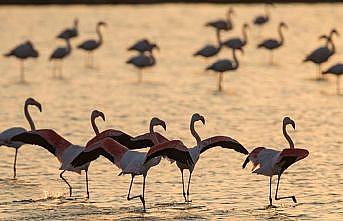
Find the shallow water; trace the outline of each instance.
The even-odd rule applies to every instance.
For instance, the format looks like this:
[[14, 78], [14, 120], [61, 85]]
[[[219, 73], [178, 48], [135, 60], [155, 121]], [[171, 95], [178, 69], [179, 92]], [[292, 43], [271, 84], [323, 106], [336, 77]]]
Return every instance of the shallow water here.
[[[43, 114], [32, 108], [31, 113], [38, 128], [52, 128], [76, 144], [83, 144], [94, 135], [89, 122], [90, 111], [97, 108], [106, 114], [107, 122], [98, 122], [100, 129], [117, 128], [132, 134], [139, 134], [147, 131], [150, 118], [155, 115], [166, 121], [168, 125], [167, 137], [182, 139], [189, 147], [195, 143], [188, 130], [191, 113], [198, 112], [206, 116], [206, 126], [196, 126], [202, 138], [219, 134], [233, 136], [250, 150], [261, 145], [279, 149], [286, 148], [287, 144], [281, 133], [282, 117], [288, 115], [296, 121], [298, 130], [290, 132], [297, 146], [310, 150], [310, 156], [289, 168], [281, 180], [281, 195], [295, 194], [298, 201], [297, 205], [289, 200], [276, 201], [277, 208], [266, 209], [268, 202], [268, 178], [251, 174], [249, 169], [242, 170], [241, 165], [245, 157], [230, 150], [213, 149], [203, 154], [193, 174], [191, 189], [192, 204], [183, 204], [180, 174], [176, 166], [164, 161], [149, 172], [146, 189], [147, 212], [143, 214], [139, 200], [127, 201], [126, 196], [130, 176], [116, 176], [120, 171], [104, 158], [100, 158], [91, 165], [89, 173], [91, 198], [85, 201], [84, 175], [69, 173], [65, 175], [74, 187], [74, 196], [70, 198], [66, 186], [59, 178], [59, 163], [49, 152], [37, 147], [27, 145], [20, 148], [17, 168], [18, 180], [11, 180], [14, 149], [1, 148], [0, 174], [0, 218], [4, 220], [111, 220], [115, 219], [126, 220], [144, 219], [153, 220], [203, 220], [216, 219], [245, 220], [338, 220], [343, 218], [343, 177], [342, 171], [343, 96], [336, 96], [335, 78], [329, 76], [327, 81], [315, 81], [316, 69], [314, 65], [300, 63], [306, 54], [321, 44], [317, 37], [335, 27], [343, 33], [343, 26], [340, 18], [343, 14], [343, 4], [302, 5], [277, 5], [272, 14], [272, 22], [261, 30], [251, 28], [248, 45], [243, 56], [239, 55], [242, 67], [236, 72], [226, 74], [224, 78], [224, 93], [216, 93], [217, 75], [203, 72], [206, 65], [219, 58], [231, 57], [231, 53], [225, 49], [217, 58], [208, 60], [193, 58], [191, 54], [206, 43], [215, 43], [214, 31], [203, 26], [207, 21], [222, 17], [227, 7], [223, 5], [164, 4], [149, 6], [86, 6], [0, 7], [1, 54], [27, 39], [31, 39], [41, 54], [40, 58], [26, 62], [26, 84], [19, 84], [19, 67], [16, 60], [2, 58], [0, 62], [1, 130], [13, 126], [28, 126], [22, 111], [24, 98], [32, 96], [43, 104]], [[56, 41], [54, 37], [61, 29], [70, 26], [74, 17], [79, 17], [81, 36], [73, 41], [73, 45], [94, 36], [94, 26], [98, 20], [105, 20], [109, 25], [104, 31], [105, 43], [95, 56], [96, 69], [84, 69], [84, 54], [76, 49], [64, 64], [64, 80], [52, 79], [51, 65], [47, 60], [53, 48], [64, 43]], [[157, 54], [158, 66], [144, 72], [144, 83], [137, 84], [137, 70], [125, 64], [125, 60], [135, 54], [126, 52], [127, 47], [144, 36], [158, 42], [161, 49]], [[268, 52], [256, 50], [256, 44], [266, 36], [276, 36], [276, 26], [280, 20], [287, 22], [289, 28], [285, 33], [286, 45], [274, 54], [275, 65], [268, 65]], [[250, 22], [255, 15], [264, 11], [261, 5], [235, 5], [236, 14], [234, 18], [235, 30], [225, 34], [224, 38], [240, 35], [241, 24], [246, 21]], [[324, 67], [343, 60], [343, 40], [336, 40], [338, 53]], [[133, 192], [140, 193], [141, 180], [139, 176]]]

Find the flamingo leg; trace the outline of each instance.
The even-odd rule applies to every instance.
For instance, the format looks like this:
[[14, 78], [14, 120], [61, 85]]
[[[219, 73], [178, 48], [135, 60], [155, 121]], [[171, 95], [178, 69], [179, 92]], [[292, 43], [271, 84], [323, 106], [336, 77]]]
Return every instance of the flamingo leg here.
[[60, 174], [60, 178], [68, 185], [69, 189], [69, 194], [70, 198], [72, 195], [72, 187], [71, 186], [68, 182], [63, 176], [63, 173], [67, 170], [63, 170]]
[[138, 83], [141, 83], [142, 82], [143, 72], [142, 74], [142, 70], [143, 69], [139, 68], [138, 75]]
[[60, 79], [64, 78], [63, 77], [63, 60], [61, 60], [60, 63]]
[[319, 63], [318, 65], [318, 78], [316, 79], [320, 80], [322, 77], [321, 71], [321, 67]]
[[269, 207], [272, 207], [272, 176], [270, 176], [270, 180], [269, 191]]
[[183, 195], [185, 202], [187, 202], [186, 193], [185, 192], [184, 181], [184, 177], [183, 170], [181, 170], [182, 180], [183, 194]]
[[127, 198], [128, 202], [129, 201], [136, 198], [140, 198], [141, 202], [142, 202], [144, 211], [145, 211], [145, 202], [144, 198], [145, 182], [145, 177], [144, 175], [143, 184], [143, 195], [138, 195], [131, 197], [130, 198], [130, 194], [134, 178], [135, 174], [134, 176], [133, 174], [131, 180], [128, 193]]
[[90, 196], [89, 192], [88, 177], [88, 170], [85, 170], [86, 184], [87, 199], [89, 199]]
[[189, 198], [190, 192], [189, 194], [190, 184], [192, 172], [190, 172], [189, 177], [188, 185], [187, 190], [187, 202], [191, 202], [191, 200], [189, 200]]
[[270, 65], [274, 64], [273, 63], [273, 51], [271, 49], [270, 54]]
[[340, 75], [337, 75], [336, 82], [336, 87], [337, 93], [339, 96], [340, 92]]
[[279, 197], [278, 198], [278, 193], [279, 183], [281, 176], [281, 174], [279, 174], [278, 177], [277, 187], [276, 189], [275, 200], [278, 200], [290, 198], [292, 199], [294, 203], [297, 203], [297, 201], [294, 195], [293, 196]]
[[21, 82], [25, 82], [24, 69], [24, 61], [21, 60], [20, 63], [20, 74], [21, 78], [20, 76]]
[[16, 148], [15, 152], [14, 163], [13, 168], [14, 174], [13, 175], [13, 179], [16, 179], [16, 164], [17, 160], [18, 148]]
[[222, 90], [222, 83], [223, 73], [221, 72], [219, 73], [218, 86], [218, 91], [221, 92]]

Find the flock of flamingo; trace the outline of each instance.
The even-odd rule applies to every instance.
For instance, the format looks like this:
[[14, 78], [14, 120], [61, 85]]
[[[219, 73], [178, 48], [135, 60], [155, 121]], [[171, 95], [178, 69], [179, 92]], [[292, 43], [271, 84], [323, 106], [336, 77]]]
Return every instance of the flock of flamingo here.
[[[200, 49], [192, 55], [207, 58], [217, 56], [224, 47], [232, 50], [232, 56], [233, 60], [227, 59], [219, 59], [209, 66], [204, 70], [211, 70], [218, 73], [218, 91], [222, 91], [223, 73], [238, 70], [239, 66], [239, 61], [236, 54], [239, 50], [242, 54], [244, 47], [248, 44], [247, 30], [249, 27], [248, 23], [244, 23], [242, 30], [242, 38], [236, 37], [224, 40], [221, 39], [221, 33], [229, 31], [234, 29], [233, 19], [234, 11], [231, 7], [226, 14], [226, 18], [213, 21], [206, 23], [205, 26], [214, 29], [216, 33], [217, 43], [214, 45], [209, 44]], [[321, 69], [321, 65], [329, 60], [336, 52], [333, 36], [340, 34], [333, 28], [330, 34], [320, 36], [320, 39], [325, 39], [325, 44], [309, 53], [302, 62], [312, 62], [318, 66], [318, 80], [323, 80], [325, 75], [332, 74], [337, 76], [336, 83], [337, 93], [340, 94], [340, 77], [343, 73], [343, 63], [338, 63], [323, 71]], [[142, 82], [142, 70], [156, 65], [156, 59], [153, 53], [154, 49], [160, 49], [157, 45], [147, 39], [141, 39], [127, 49], [130, 51], [137, 51], [138, 54], [128, 59], [125, 63], [130, 64], [139, 69], [138, 81]], [[53, 75], [62, 77], [62, 66], [63, 60], [69, 56], [72, 50], [70, 39], [77, 37], [79, 35], [78, 28], [78, 19], [75, 19], [74, 26], [63, 31], [56, 37], [65, 40], [67, 46], [55, 48], [49, 59], [54, 62]], [[24, 81], [24, 65], [23, 61], [28, 58], [36, 58], [40, 55], [31, 41], [26, 41], [5, 54], [6, 57], [13, 56], [21, 60], [20, 65], [21, 81]], [[101, 46], [103, 42], [103, 37], [101, 31], [101, 27], [107, 26], [105, 22], [98, 22], [96, 26], [96, 32], [99, 38], [88, 40], [78, 45], [77, 48], [83, 50], [87, 53], [86, 66], [92, 68], [94, 65], [93, 56], [93, 52]], [[287, 24], [283, 22], [279, 22], [278, 29], [279, 39], [269, 38], [257, 44], [257, 49], [265, 49], [270, 51], [270, 63], [273, 63], [273, 51], [284, 45], [285, 41], [283, 34], [283, 29], [287, 28]], [[265, 5], [265, 14], [255, 17], [252, 23], [256, 26], [262, 26], [266, 24], [270, 21], [270, 8], [275, 5], [269, 3]]]
[[[162, 120], [156, 117], [152, 117], [147, 133], [133, 136], [122, 131], [114, 129], [108, 129], [100, 132], [95, 121], [99, 117], [105, 121], [105, 114], [97, 110], [92, 111], [90, 118], [91, 124], [95, 134], [85, 145], [77, 145], [70, 142], [52, 129], [37, 129], [33, 121], [29, 112], [29, 107], [33, 106], [37, 108], [42, 112], [42, 107], [40, 103], [33, 98], [29, 98], [25, 101], [24, 108], [24, 114], [30, 126], [30, 130], [20, 127], [12, 127], [7, 129], [0, 134], [0, 146], [2, 145], [14, 148], [15, 152], [13, 168], [14, 178], [16, 178], [16, 169], [18, 149], [24, 144], [37, 145], [45, 149], [55, 156], [60, 163], [60, 178], [69, 186], [69, 195], [72, 196], [72, 186], [62, 175], [67, 171], [75, 172], [79, 174], [83, 171], [85, 172], [87, 198], [89, 198], [88, 177], [88, 169], [91, 162], [102, 156], [106, 158], [121, 170], [120, 175], [131, 174], [131, 180], [128, 191], [127, 200], [140, 198], [145, 212], [145, 198], [144, 194], [145, 190], [146, 180], [150, 168], [158, 165], [163, 158], [166, 158], [177, 165], [181, 172], [182, 184], [182, 192], [185, 202], [191, 202], [190, 197], [190, 188], [191, 178], [197, 162], [200, 158], [201, 154], [207, 150], [217, 146], [234, 151], [247, 156], [243, 164], [243, 169], [250, 161], [253, 165], [253, 173], [264, 175], [270, 178], [269, 207], [273, 206], [271, 187], [272, 183], [272, 178], [275, 174], [278, 178], [275, 196], [275, 200], [290, 198], [297, 204], [295, 195], [279, 197], [278, 194], [279, 184], [281, 176], [287, 168], [296, 162], [308, 156], [309, 152], [305, 149], [296, 148], [286, 129], [287, 125], [291, 125], [295, 130], [295, 122], [288, 117], [283, 118], [282, 130], [284, 137], [289, 142], [289, 147], [282, 150], [277, 150], [265, 147], [258, 147], [249, 152], [243, 145], [233, 138], [223, 135], [214, 136], [206, 139], [202, 139], [195, 129], [196, 122], [200, 122], [205, 126], [205, 118], [201, 115], [197, 113], [193, 114], [190, 121], [190, 132], [196, 142], [194, 147], [189, 148], [183, 144], [182, 140], [170, 139], [159, 133], [154, 131], [155, 126], [160, 126], [166, 131], [167, 127], [166, 123]], [[136, 196], [130, 196], [131, 190], [135, 176], [143, 176], [142, 193]], [[184, 170], [188, 170], [189, 174], [187, 188], [185, 188], [184, 175]], [[146, 152], [136, 150], [140, 148], [151, 148]]]

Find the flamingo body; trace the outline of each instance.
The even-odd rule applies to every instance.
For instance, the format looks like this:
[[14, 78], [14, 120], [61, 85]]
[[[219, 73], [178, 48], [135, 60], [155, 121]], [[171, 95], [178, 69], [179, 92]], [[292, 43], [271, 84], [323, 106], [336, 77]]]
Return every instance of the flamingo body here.
[[269, 21], [269, 16], [265, 15], [259, 15], [261, 16], [257, 16], [254, 20], [253, 23], [258, 26], [261, 26], [265, 24]]
[[155, 43], [153, 43], [146, 39], [142, 39], [142, 40], [137, 41], [135, 44], [128, 48], [129, 52], [130, 51], [134, 50], [139, 52], [142, 53], [147, 52], [145, 51], [152, 52], [152, 50], [156, 48], [156, 49], [160, 49], [159, 48]]
[[20, 59], [26, 59], [31, 57], [34, 58], [38, 57], [39, 55], [38, 51], [35, 49], [33, 45], [30, 41], [26, 41], [26, 42], [21, 44], [10, 51], [3, 56], [9, 57], [10, 56], [14, 56]]
[[156, 62], [154, 57], [153, 55], [149, 55], [142, 54], [135, 56], [126, 61], [127, 64], [131, 64], [138, 68], [144, 68], [154, 66]]
[[78, 19], [76, 19], [78, 18], [74, 19], [74, 27], [70, 28], [68, 28], [64, 30], [59, 34], [58, 33], [57, 38], [61, 39], [65, 39], [65, 40], [77, 37], [78, 35]]
[[212, 45], [207, 45], [205, 46], [193, 54], [193, 56], [200, 56], [204, 57], [208, 58], [206, 57], [211, 57], [216, 55], [220, 52], [221, 48], [219, 45], [219, 47]]

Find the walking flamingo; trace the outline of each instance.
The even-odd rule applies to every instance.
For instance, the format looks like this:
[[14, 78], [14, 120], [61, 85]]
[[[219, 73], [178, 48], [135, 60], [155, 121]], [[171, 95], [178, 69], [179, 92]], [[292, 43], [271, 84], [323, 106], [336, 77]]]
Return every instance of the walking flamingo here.
[[[326, 40], [326, 44], [323, 46], [318, 48], [313, 51], [308, 55], [306, 57], [303, 61], [304, 62], [310, 61], [317, 65], [318, 69], [318, 76], [317, 80], [323, 79], [322, 78], [321, 64], [329, 60], [330, 57], [336, 52], [335, 49], [335, 45], [332, 39], [334, 35], [340, 36], [336, 29], [332, 29], [329, 35], [329, 36], [324, 35], [320, 36], [320, 39], [324, 39]], [[330, 46], [331, 48], [328, 47]]]
[[21, 82], [25, 82], [24, 69], [24, 60], [25, 60], [31, 57], [32, 58], [37, 58], [39, 55], [38, 51], [34, 48], [33, 44], [29, 41], [27, 41], [19, 45], [4, 55], [6, 57], [14, 56], [15, 57], [19, 59], [20, 59], [20, 76]]
[[61, 39], [65, 39], [65, 40], [77, 37], [78, 35], [78, 18], [75, 18], [74, 21], [74, 26], [72, 28], [68, 28], [64, 30], [58, 35], [57, 34], [57, 38]]
[[[288, 142], [290, 147], [280, 151], [263, 147], [258, 147], [253, 150], [248, 156], [243, 164], [243, 169], [251, 161], [253, 165], [253, 173], [264, 175], [270, 177], [269, 194], [269, 207], [272, 207], [272, 195], [271, 190], [272, 176], [277, 174], [278, 178], [276, 192], [275, 196], [275, 200], [290, 198], [292, 199], [294, 203], [297, 203], [295, 196], [278, 197], [278, 192], [279, 184], [281, 176], [286, 169], [293, 164], [298, 161], [308, 156], [309, 152], [305, 149], [295, 148], [292, 140], [288, 134], [286, 128], [286, 126], [290, 124], [295, 130], [295, 122], [288, 117], [283, 118], [283, 126], [282, 130], [285, 138]], [[258, 169], [254, 170], [258, 165], [259, 167]]]
[[[196, 146], [188, 149], [182, 142], [178, 140], [174, 140], [169, 142], [165, 142], [158, 145], [152, 147], [147, 154], [145, 162], [149, 162], [156, 157], [165, 156], [173, 160], [175, 160], [177, 165], [180, 170], [182, 178], [183, 192], [183, 196], [186, 202], [190, 202], [189, 197], [189, 193], [191, 177], [196, 164], [200, 157], [200, 154], [209, 149], [213, 147], [220, 146], [224, 148], [232, 149], [238, 152], [246, 155], [248, 152], [239, 142], [229, 137], [225, 136], [218, 136], [210, 137], [202, 141], [199, 135], [194, 128], [195, 122], [200, 121], [205, 125], [205, 121], [204, 117], [197, 113], [192, 115], [190, 126], [191, 135], [192, 134], [196, 141]], [[189, 169], [189, 178], [188, 182], [187, 193], [185, 192], [183, 170]]]
[[63, 59], [70, 55], [72, 49], [69, 38], [67, 38], [65, 39], [66, 43], [66, 47], [59, 47], [54, 50], [50, 57], [50, 61], [54, 61], [55, 62], [55, 66], [53, 68], [53, 76], [56, 77], [57, 62], [59, 61], [60, 63], [59, 71], [60, 73], [60, 78], [62, 78], [62, 71]]
[[[16, 176], [16, 166], [18, 150], [24, 143], [12, 140], [14, 138], [13, 137], [26, 131], [26, 129], [21, 127], [13, 127], [5, 130], [1, 133], [0, 134], [0, 146], [4, 146], [11, 147], [15, 148], [15, 153], [13, 167], [13, 177], [15, 180]], [[25, 100], [24, 109], [24, 113], [26, 118], [29, 123], [31, 130], [35, 130], [35, 126], [28, 109], [29, 106], [33, 106], [37, 107], [40, 111], [42, 111], [41, 106], [41, 104], [34, 99], [33, 98], [29, 98]]]
[[108, 25], [104, 22], [101, 21], [97, 23], [96, 28], [96, 32], [98, 36], [98, 40], [91, 39], [84, 42], [77, 46], [79, 49], [83, 49], [84, 50], [88, 53], [88, 57], [86, 60], [86, 67], [90, 67], [92, 68], [94, 64], [93, 59], [93, 55], [92, 53], [93, 51], [101, 46], [103, 42], [103, 37], [101, 33], [101, 27], [105, 27]]
[[142, 81], [143, 69], [154, 66], [156, 64], [156, 60], [152, 52], [149, 54], [141, 54], [132, 57], [126, 61], [127, 64], [131, 64], [137, 68], [139, 69], [138, 76], [138, 82], [141, 83]]
[[[134, 151], [129, 149], [121, 144], [112, 139], [107, 137], [85, 148], [85, 150], [77, 157], [73, 160], [71, 164], [76, 167], [95, 160], [100, 156], [104, 156], [114, 164], [123, 171], [119, 175], [131, 174], [131, 180], [127, 196], [127, 200], [131, 200], [139, 197], [142, 203], [145, 212], [145, 200], [144, 196], [145, 190], [145, 186], [147, 174], [150, 168], [155, 166], [159, 164], [161, 157], [153, 159], [148, 162], [144, 163], [146, 159], [146, 153]], [[136, 196], [130, 197], [130, 194], [135, 175], [138, 176], [143, 175], [143, 187], [142, 194]], [[155, 117], [151, 119], [150, 126], [150, 132], [154, 140], [155, 145], [159, 142], [155, 134], [154, 129], [155, 126], [162, 126], [166, 131], [166, 126], [165, 122]]]
[[146, 52], [150, 52], [150, 53], [155, 49], [159, 50], [159, 49], [158, 45], [152, 42], [151, 42], [147, 39], [142, 39], [138, 41], [126, 50], [130, 51], [134, 50], [137, 51], [142, 54]]
[[267, 24], [265, 23], [269, 22], [270, 13], [269, 10], [270, 6], [275, 6], [271, 3], [268, 3], [264, 5], [264, 10], [265, 14], [263, 15], [256, 16], [253, 21], [253, 24], [257, 26], [261, 26]]
[[343, 73], [343, 63], [339, 63], [337, 64], [332, 66], [325, 71], [322, 72], [323, 75], [327, 74], [331, 74], [336, 75], [336, 88], [337, 94], [340, 94], [340, 77]]
[[214, 63], [206, 68], [206, 70], [212, 70], [219, 73], [218, 78], [218, 90], [219, 92], [222, 91], [222, 87], [223, 75], [224, 72], [237, 70], [239, 66], [239, 62], [236, 56], [236, 50], [238, 50], [242, 52], [243, 54], [243, 49], [232, 49], [233, 57], [233, 61], [226, 59], [219, 60]]
[[222, 44], [227, 47], [233, 49], [241, 49], [246, 45], [248, 41], [247, 34], [246, 30], [249, 29], [249, 25], [246, 23], [244, 23], [242, 29], [242, 33], [243, 37], [242, 39], [237, 37], [229, 39], [223, 42]]
[[267, 39], [260, 43], [257, 48], [262, 48], [266, 49], [270, 51], [270, 64], [274, 63], [273, 62], [273, 50], [280, 48], [284, 43], [284, 37], [282, 32], [282, 28], [288, 28], [288, 27], [284, 22], [280, 22], [278, 27], [278, 31], [280, 39], [281, 40], [273, 39]]

